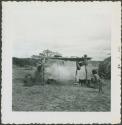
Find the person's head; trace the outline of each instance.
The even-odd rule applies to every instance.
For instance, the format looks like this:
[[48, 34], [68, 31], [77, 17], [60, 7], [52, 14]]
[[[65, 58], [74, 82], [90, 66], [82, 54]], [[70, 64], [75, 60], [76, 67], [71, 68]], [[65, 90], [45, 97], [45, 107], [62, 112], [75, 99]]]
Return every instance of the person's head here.
[[92, 72], [92, 74], [97, 74], [97, 70], [93, 69]]
[[37, 69], [40, 73], [42, 66], [43, 65], [39, 65], [37, 68]]
[[84, 57], [87, 58], [87, 54], [85, 54]]

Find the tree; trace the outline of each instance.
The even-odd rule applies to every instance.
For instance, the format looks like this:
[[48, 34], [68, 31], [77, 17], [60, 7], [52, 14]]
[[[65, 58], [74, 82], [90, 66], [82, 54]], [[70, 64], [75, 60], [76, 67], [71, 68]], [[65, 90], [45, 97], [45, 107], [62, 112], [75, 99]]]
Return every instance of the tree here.
[[44, 50], [41, 54], [40, 52], [40, 55], [44, 55], [46, 57], [61, 57], [62, 55], [58, 52], [54, 52], [50, 50], [46, 49], [48, 50]]
[[53, 52], [52, 51], [47, 49], [48, 50], [44, 50], [42, 53], [47, 57], [48, 57], [52, 56]]

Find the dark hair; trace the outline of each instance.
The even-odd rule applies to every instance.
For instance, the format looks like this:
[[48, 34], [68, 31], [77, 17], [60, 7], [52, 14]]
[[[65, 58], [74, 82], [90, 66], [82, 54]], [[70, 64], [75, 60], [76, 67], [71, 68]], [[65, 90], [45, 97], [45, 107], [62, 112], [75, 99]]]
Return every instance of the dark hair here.
[[43, 65], [39, 65], [37, 68], [37, 69], [40, 73], [42, 66]]
[[92, 72], [92, 74], [97, 74], [97, 70], [93, 69]]
[[84, 57], [87, 57], [87, 54], [85, 54]]

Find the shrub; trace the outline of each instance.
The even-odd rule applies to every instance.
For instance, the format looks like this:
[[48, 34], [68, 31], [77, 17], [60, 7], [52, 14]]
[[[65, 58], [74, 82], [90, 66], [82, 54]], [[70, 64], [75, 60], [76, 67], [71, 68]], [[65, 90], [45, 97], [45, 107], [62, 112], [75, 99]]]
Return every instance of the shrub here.
[[106, 79], [110, 79], [111, 77], [111, 57], [109, 57], [107, 58], [99, 64], [98, 72], [101, 78], [102, 77]]
[[28, 66], [36, 66], [37, 60], [36, 59], [26, 58], [17, 58], [13, 57], [13, 61], [12, 59], [14, 65], [21, 66], [19, 67]]

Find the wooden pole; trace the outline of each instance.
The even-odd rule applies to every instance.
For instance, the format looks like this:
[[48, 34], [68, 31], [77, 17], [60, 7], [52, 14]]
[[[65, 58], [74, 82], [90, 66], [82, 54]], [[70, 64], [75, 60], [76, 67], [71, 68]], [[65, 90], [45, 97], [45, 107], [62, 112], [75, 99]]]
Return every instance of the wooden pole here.
[[87, 66], [85, 64], [85, 68], [86, 76], [86, 85], [88, 83], [87, 72]]
[[42, 81], [44, 86], [45, 82], [45, 58], [44, 58], [42, 63], [43, 67], [43, 75], [42, 73], [43, 76]]
[[77, 73], [77, 60], [76, 63], [76, 69], [75, 78], [75, 82], [77, 82], [77, 77], [76, 79]]
[[88, 82], [88, 78], [87, 74], [88, 76], [87, 71], [87, 55], [84, 55], [84, 60], [85, 66], [86, 78], [86, 85]]

